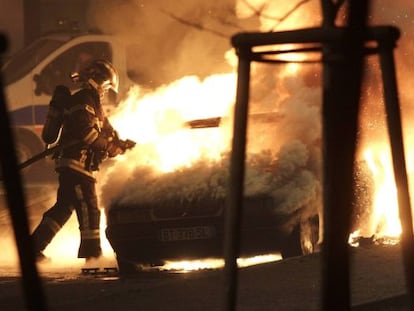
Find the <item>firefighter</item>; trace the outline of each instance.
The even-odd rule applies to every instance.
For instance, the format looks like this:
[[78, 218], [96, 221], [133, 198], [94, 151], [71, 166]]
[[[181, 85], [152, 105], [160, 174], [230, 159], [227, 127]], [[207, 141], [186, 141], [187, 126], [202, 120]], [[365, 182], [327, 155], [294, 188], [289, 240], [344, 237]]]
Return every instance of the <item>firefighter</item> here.
[[63, 147], [54, 155], [55, 163], [55, 169], [58, 174], [59, 184], [56, 203], [44, 213], [41, 221], [32, 234], [37, 261], [46, 259], [43, 251], [70, 217], [74, 209], [79, 223], [80, 235], [80, 244], [78, 252], [78, 258], [92, 259], [100, 257], [102, 253], [100, 239], [100, 213], [95, 186], [96, 181], [95, 174], [103, 160], [107, 157], [113, 157], [126, 152], [106, 116], [101, 105], [107, 91], [111, 89], [116, 92], [118, 88], [118, 74], [110, 62], [103, 60], [94, 60], [79, 71], [71, 75], [72, 80], [81, 86], [80, 90], [70, 96], [69, 104], [65, 108], [62, 128], [59, 143]]

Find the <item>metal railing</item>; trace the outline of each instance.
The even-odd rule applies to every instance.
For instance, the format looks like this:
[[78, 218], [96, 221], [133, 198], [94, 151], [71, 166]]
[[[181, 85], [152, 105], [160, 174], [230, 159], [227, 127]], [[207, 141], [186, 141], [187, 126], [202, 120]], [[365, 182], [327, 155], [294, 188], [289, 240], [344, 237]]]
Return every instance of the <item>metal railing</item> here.
[[[323, 310], [349, 310], [351, 306], [350, 297], [350, 278], [348, 237], [350, 232], [351, 209], [353, 198], [353, 177], [356, 143], [364, 58], [369, 55], [378, 55], [381, 69], [388, 129], [390, 138], [395, 179], [397, 183], [399, 209], [403, 231], [401, 241], [408, 296], [413, 307], [414, 283], [414, 248], [412, 220], [404, 151], [396, 76], [393, 52], [400, 34], [398, 28], [391, 26], [367, 27], [366, 22], [368, 7], [368, 0], [350, 1], [347, 27], [336, 27], [328, 22], [319, 28], [311, 28], [280, 32], [257, 33], [239, 33], [232, 37], [232, 45], [236, 50], [238, 58], [238, 78], [235, 110], [226, 220], [225, 261], [224, 275], [225, 283], [225, 310], [235, 310], [237, 302], [238, 275], [237, 258], [239, 253], [241, 214], [244, 174], [251, 66], [251, 62], [281, 63], [280, 55], [284, 53], [298, 52], [305, 53], [318, 51], [321, 55], [321, 63], [323, 67], [322, 131], [323, 141], [323, 213], [324, 233], [322, 249], [322, 302]], [[274, 47], [285, 44], [304, 45], [311, 44], [311, 48], [307, 47], [275, 52]]]

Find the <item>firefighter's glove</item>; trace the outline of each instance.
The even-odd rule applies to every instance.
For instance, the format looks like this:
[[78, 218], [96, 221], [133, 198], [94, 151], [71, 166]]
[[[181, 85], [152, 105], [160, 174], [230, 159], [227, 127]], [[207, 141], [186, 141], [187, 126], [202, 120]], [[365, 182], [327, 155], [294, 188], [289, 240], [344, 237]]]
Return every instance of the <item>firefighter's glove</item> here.
[[114, 141], [113, 141], [108, 144], [107, 152], [109, 157], [116, 157], [116, 156], [124, 153], [125, 151]]
[[137, 144], [133, 141], [128, 139], [127, 140], [123, 140], [117, 139], [115, 138], [109, 142], [107, 151], [109, 157], [114, 157], [120, 154], [124, 154], [126, 150], [131, 149]]

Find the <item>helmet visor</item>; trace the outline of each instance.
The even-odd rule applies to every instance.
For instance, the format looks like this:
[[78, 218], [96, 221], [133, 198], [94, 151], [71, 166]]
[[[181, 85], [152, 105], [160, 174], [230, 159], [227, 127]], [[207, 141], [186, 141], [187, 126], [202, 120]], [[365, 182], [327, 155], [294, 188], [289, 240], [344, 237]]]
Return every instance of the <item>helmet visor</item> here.
[[110, 89], [116, 93], [118, 93], [119, 83], [118, 74], [113, 66], [105, 62], [105, 63], [102, 64], [107, 68], [108, 72], [107, 78], [102, 81], [101, 86], [104, 90], [110, 90]]

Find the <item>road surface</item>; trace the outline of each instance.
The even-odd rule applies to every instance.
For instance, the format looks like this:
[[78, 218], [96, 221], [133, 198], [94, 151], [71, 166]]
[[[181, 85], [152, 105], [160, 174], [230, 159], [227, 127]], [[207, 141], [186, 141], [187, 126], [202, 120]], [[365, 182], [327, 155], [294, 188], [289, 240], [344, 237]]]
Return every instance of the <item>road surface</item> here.
[[[184, 273], [179, 271], [160, 271], [155, 269], [142, 271], [128, 277], [121, 277], [115, 272], [104, 273], [93, 275], [83, 275], [78, 267], [63, 267], [59, 269], [49, 270], [45, 267], [39, 267], [50, 310], [75, 310], [80, 311], [101, 310], [156, 310], [205, 311], [224, 310], [223, 269], [215, 269]], [[247, 267], [240, 269], [237, 310], [321, 310], [321, 265], [320, 254], [312, 255]], [[399, 246], [370, 246], [352, 249], [352, 263], [351, 286], [353, 310], [408, 310], [403, 271]], [[0, 273], [0, 310], [26, 310], [23, 295], [16, 270], [1, 268]]]

